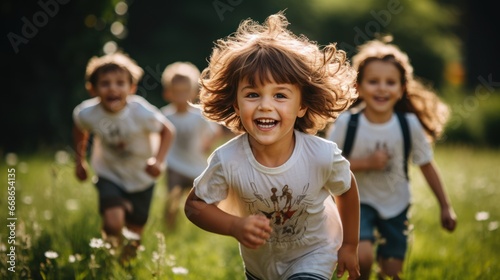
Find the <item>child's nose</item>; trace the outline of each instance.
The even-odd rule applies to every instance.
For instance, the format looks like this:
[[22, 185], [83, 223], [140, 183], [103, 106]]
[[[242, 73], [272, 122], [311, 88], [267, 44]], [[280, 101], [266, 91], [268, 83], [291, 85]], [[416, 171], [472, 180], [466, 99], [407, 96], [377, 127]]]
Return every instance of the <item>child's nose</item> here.
[[267, 97], [263, 97], [260, 102], [259, 105], [258, 109], [261, 110], [271, 110], [272, 108], [272, 99]]

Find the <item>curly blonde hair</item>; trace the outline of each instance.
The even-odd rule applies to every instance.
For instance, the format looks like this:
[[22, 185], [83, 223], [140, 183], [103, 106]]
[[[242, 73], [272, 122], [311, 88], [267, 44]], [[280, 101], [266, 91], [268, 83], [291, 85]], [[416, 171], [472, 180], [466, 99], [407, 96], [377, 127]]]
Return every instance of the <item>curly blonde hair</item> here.
[[185, 79], [191, 84], [192, 90], [198, 92], [200, 73], [199, 69], [192, 63], [187, 61], [179, 61], [171, 64], [167, 65], [162, 74], [161, 79], [162, 86], [165, 88], [169, 88], [173, 84], [176, 79]]
[[132, 59], [128, 55], [121, 52], [117, 52], [115, 53], [109, 54], [99, 57], [95, 56], [91, 58], [87, 64], [85, 75], [86, 83], [86, 87], [88, 90], [91, 86], [95, 86], [98, 80], [99, 76], [103, 73], [114, 71], [124, 71], [129, 74], [131, 84], [137, 85], [144, 73], [143, 69]]
[[262, 25], [250, 19], [244, 20], [239, 26], [236, 32], [225, 38], [217, 40], [209, 61], [208, 67], [202, 71], [200, 99], [204, 115], [209, 119], [223, 124], [234, 132], [245, 132], [240, 118], [236, 115], [234, 107], [236, 100], [238, 84], [243, 79], [247, 79], [250, 84], [270, 82], [271, 78], [275, 83], [285, 83], [297, 85], [300, 89], [302, 106], [308, 108], [304, 117], [296, 119], [295, 129], [307, 133], [314, 134], [325, 126], [328, 121], [336, 119], [339, 114], [348, 108], [357, 97], [356, 91], [354, 86], [356, 73], [347, 60], [346, 53], [336, 48], [335, 44], [330, 44], [321, 49], [316, 42], [311, 41], [303, 35], [297, 36], [287, 29], [289, 23], [281, 12], [268, 17]]
[[394, 111], [415, 113], [425, 130], [427, 135], [434, 141], [440, 137], [443, 131], [450, 114], [449, 108], [437, 95], [431, 87], [425, 84], [418, 78], [414, 76], [413, 70], [408, 55], [395, 45], [389, 43], [390, 37], [369, 41], [358, 47], [359, 51], [352, 59], [353, 65], [358, 71], [357, 81], [358, 85], [362, 81], [365, 67], [371, 62], [376, 61], [382, 61], [392, 63], [399, 71], [401, 75], [401, 83], [405, 88], [402, 98], [395, 104]]

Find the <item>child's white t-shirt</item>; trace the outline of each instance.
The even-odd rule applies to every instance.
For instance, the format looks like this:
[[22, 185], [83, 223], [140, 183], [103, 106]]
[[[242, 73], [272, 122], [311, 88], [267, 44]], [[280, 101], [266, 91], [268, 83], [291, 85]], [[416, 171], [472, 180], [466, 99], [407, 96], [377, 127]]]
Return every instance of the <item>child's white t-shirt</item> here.
[[127, 98], [127, 106], [118, 113], [112, 114], [104, 110], [100, 103], [99, 97], [84, 101], [73, 110], [73, 118], [76, 125], [79, 129], [93, 133], [94, 137], [91, 158], [91, 164], [96, 174], [111, 181], [124, 188], [127, 193], [137, 192], [147, 189], [156, 179], [145, 172], [148, 158], [152, 157], [157, 150], [153, 142], [153, 134], [160, 132], [164, 123], [168, 122], [158, 109], [143, 98], [136, 95], [132, 95]]
[[[382, 218], [391, 218], [396, 216], [409, 206], [411, 200], [410, 187], [404, 168], [404, 143], [403, 136], [399, 121], [394, 113], [388, 122], [380, 124], [370, 123], [361, 112], [351, 152], [349, 158], [363, 158], [368, 156], [378, 148], [387, 150], [390, 158], [386, 168], [381, 171], [359, 171], [354, 173], [358, 186], [361, 203], [369, 205], [377, 210]], [[432, 148], [416, 115], [409, 113], [405, 114], [408, 123], [411, 141], [410, 160], [416, 165], [422, 165], [430, 162], [433, 157]], [[350, 117], [350, 111], [340, 115], [332, 127], [328, 139], [343, 147]]]
[[190, 105], [187, 112], [178, 113], [174, 104], [170, 104], [161, 108], [162, 112], [173, 125], [176, 129], [176, 136], [170, 150], [166, 158], [167, 167], [189, 178], [195, 178], [201, 174], [207, 165], [207, 159], [204, 148], [204, 142], [208, 138], [212, 138], [218, 129], [218, 124], [207, 120], [201, 115], [201, 110]]
[[340, 195], [350, 189], [351, 177], [349, 164], [335, 144], [330, 141], [295, 131], [296, 141], [292, 155], [282, 166], [272, 168], [261, 165], [255, 158], [250, 147], [247, 134], [238, 136], [216, 150], [209, 158], [209, 166], [194, 182], [196, 195], [209, 204], [216, 204], [229, 213], [243, 217], [252, 214], [264, 215], [270, 219], [273, 230], [270, 238], [265, 245], [255, 250], [240, 246], [241, 253], [246, 269], [261, 279], [287, 279], [294, 271], [317, 273], [326, 277], [331, 277], [337, 258], [337, 252], [342, 242], [342, 228], [338, 212], [331, 195]]

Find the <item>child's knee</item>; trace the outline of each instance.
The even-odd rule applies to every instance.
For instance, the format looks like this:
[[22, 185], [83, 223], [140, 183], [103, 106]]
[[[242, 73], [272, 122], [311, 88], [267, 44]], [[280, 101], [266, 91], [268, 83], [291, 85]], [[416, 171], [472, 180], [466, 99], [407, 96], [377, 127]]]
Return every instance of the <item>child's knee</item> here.
[[365, 266], [370, 266], [373, 264], [374, 260], [374, 256], [373, 245], [371, 242], [367, 241], [361, 241], [359, 245], [358, 254], [359, 261], [360, 265]]

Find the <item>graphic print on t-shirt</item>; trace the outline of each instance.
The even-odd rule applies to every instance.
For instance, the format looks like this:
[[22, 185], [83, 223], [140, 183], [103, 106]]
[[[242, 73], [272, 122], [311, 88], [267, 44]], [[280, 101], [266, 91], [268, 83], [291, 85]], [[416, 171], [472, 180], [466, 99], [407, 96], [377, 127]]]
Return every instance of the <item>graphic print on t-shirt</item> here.
[[106, 124], [108, 125], [102, 125], [100, 130], [101, 134], [100, 136], [105, 144], [109, 147], [109, 149], [121, 157], [124, 158], [130, 155], [130, 151], [127, 151], [126, 142], [126, 136], [117, 124], [111, 123]]
[[251, 197], [242, 197], [251, 214], [263, 214], [270, 220], [273, 227], [273, 231], [269, 240], [271, 242], [287, 242], [299, 240], [303, 237], [307, 225], [306, 221], [308, 216], [307, 208], [314, 201], [307, 198], [308, 184], [302, 187], [301, 193], [297, 195], [294, 194], [291, 187], [287, 184], [279, 187], [271, 187], [267, 193], [260, 193], [254, 182], [250, 182], [252, 193]]

